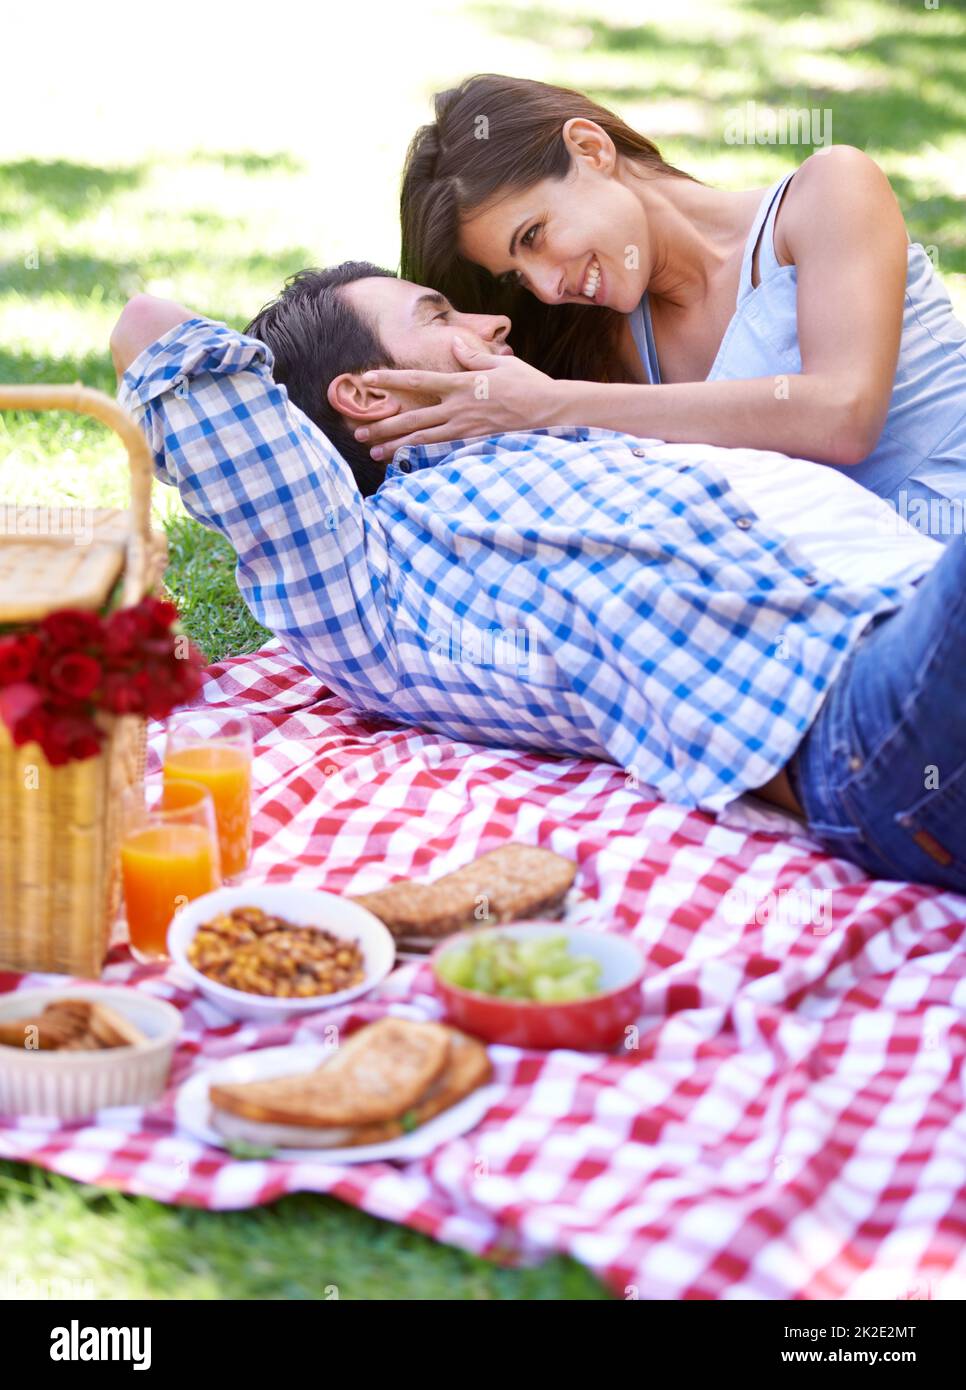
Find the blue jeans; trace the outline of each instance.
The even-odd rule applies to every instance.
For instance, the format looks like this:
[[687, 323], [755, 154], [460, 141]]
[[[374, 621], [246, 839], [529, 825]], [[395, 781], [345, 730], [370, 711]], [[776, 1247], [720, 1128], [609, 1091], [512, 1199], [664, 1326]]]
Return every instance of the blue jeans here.
[[918, 881], [966, 893], [966, 539], [955, 536], [903, 608], [876, 621], [855, 646], [829, 692], [817, 718], [788, 766], [789, 778], [807, 818], [810, 833], [833, 855], [852, 861], [874, 877]]

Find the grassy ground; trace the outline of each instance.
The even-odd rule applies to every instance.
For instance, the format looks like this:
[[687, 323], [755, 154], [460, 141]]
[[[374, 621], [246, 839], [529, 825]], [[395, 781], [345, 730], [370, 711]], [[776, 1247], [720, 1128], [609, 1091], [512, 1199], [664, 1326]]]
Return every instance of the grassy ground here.
[[[830, 113], [834, 141], [866, 147], [893, 180], [912, 238], [928, 246], [961, 315], [966, 315], [966, 95], [961, 78], [966, 21], [951, 3], [929, 9], [910, 0], [814, 0], [805, 13], [798, 0], [697, 0], [675, 7], [639, 0], [505, 5], [372, 1], [364, 22], [326, 6], [311, 20], [290, 0], [277, 0], [268, 13], [253, 4], [194, 6], [190, 25], [148, 23], [120, 3], [94, 2], [75, 12], [41, 2], [7, 17], [0, 101], [0, 382], [80, 381], [114, 392], [106, 339], [125, 298], [142, 290], [174, 297], [239, 329], [295, 269], [354, 256], [395, 265], [398, 172], [409, 135], [429, 114], [428, 95], [473, 70], [507, 71], [588, 89], [657, 140], [667, 158], [712, 183], [734, 188], [763, 186], [802, 160], [808, 148], [728, 143], [728, 121], [745, 103]], [[188, 1212], [100, 1193], [0, 1163], [1, 1274], [40, 1279], [62, 1271], [62, 1257], [103, 1296], [313, 1297], [335, 1284], [343, 1297], [557, 1298], [599, 1296], [599, 1286], [574, 1265], [560, 1259], [537, 1271], [503, 1272], [320, 1198], [294, 1197], [261, 1211], [223, 1215]], [[101, 427], [69, 415], [0, 414], [0, 500], [102, 505], [124, 502], [124, 462]], [[170, 588], [209, 659], [259, 646], [263, 635], [237, 600], [228, 548], [183, 516], [178, 498], [158, 487], [154, 507], [171, 540]]]
[[559, 1258], [535, 1269], [503, 1269], [315, 1194], [299, 1194], [251, 1211], [215, 1213], [173, 1207], [84, 1186], [17, 1165], [0, 1162], [0, 1219], [4, 1231], [0, 1256], [0, 1297], [59, 1287], [58, 1281], [68, 1277], [76, 1297], [189, 1299], [356, 1299], [461, 1300], [604, 1299], [608, 1294], [581, 1266]]

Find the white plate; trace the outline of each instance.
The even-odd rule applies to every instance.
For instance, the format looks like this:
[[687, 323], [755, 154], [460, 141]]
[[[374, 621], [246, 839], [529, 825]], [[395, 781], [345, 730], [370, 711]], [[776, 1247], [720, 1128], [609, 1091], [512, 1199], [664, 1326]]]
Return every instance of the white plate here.
[[[223, 1060], [193, 1076], [179, 1088], [175, 1104], [178, 1127], [209, 1144], [229, 1151], [229, 1141], [209, 1124], [209, 1087], [213, 1082], [238, 1083], [315, 1070], [332, 1050], [317, 1045], [299, 1045], [262, 1049]], [[445, 1142], [464, 1135], [477, 1126], [498, 1096], [499, 1088], [491, 1084], [477, 1090], [460, 1102], [410, 1133], [380, 1144], [328, 1149], [276, 1149], [272, 1157], [295, 1161], [319, 1161], [337, 1165], [394, 1160], [407, 1161], [424, 1157]]]

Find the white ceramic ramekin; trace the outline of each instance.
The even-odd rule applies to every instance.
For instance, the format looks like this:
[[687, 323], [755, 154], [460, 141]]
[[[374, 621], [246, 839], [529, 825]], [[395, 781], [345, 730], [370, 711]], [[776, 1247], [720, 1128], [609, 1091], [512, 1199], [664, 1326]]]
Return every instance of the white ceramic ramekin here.
[[45, 1051], [0, 1045], [0, 1115], [37, 1115], [71, 1119], [84, 1118], [110, 1106], [147, 1105], [156, 1100], [164, 1089], [182, 1022], [180, 1013], [172, 1005], [130, 988], [98, 986], [53, 987], [0, 994], [0, 1019], [7, 1021], [38, 1016], [49, 1002], [66, 998], [98, 1001], [124, 1015], [146, 1035], [148, 1041], [138, 1045], [92, 1051]]

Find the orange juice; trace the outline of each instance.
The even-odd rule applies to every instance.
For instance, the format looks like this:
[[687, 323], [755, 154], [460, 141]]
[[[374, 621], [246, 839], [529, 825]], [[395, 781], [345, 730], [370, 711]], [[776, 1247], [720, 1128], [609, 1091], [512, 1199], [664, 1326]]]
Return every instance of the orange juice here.
[[166, 938], [169, 924], [178, 908], [218, 886], [220, 878], [214, 861], [212, 836], [205, 825], [173, 824], [138, 828], [127, 833], [120, 844], [125, 905], [131, 945], [144, 956], [164, 956], [167, 952]]
[[[181, 746], [166, 754], [163, 770], [164, 779], [186, 779], [204, 786], [210, 791], [214, 802], [220, 848], [222, 873], [227, 878], [237, 875], [247, 867], [251, 845], [251, 759], [247, 749], [223, 742], [211, 741]], [[165, 806], [177, 806], [180, 802], [169, 799], [174, 788], [165, 786]]]

